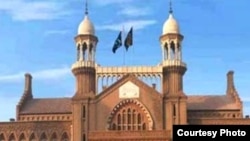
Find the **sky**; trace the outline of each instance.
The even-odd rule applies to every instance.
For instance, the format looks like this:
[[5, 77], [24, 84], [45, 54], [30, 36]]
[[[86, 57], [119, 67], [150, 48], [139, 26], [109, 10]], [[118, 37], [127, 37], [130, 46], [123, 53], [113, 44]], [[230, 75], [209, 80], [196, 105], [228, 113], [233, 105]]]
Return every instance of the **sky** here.
[[[75, 91], [75, 80], [70, 68], [76, 59], [76, 50], [74, 38], [77, 34], [78, 26], [84, 17], [85, 0], [69, 0], [65, 1], [57, 0], [0, 0], [0, 116], [0, 121], [7, 121], [11, 118], [15, 118], [15, 107], [23, 94], [24, 86], [24, 74], [27, 72], [33, 76], [33, 97], [38, 98], [71, 97]], [[226, 0], [173, 0], [174, 17], [178, 22], [180, 27], [181, 33], [184, 37], [182, 48], [183, 60], [187, 65], [187, 71], [184, 77], [184, 90], [187, 95], [212, 95], [225, 94], [226, 90], [226, 73], [230, 70], [234, 71], [235, 86], [243, 102], [245, 115], [250, 114], [250, 73], [250, 45], [249, 41], [250, 37], [250, 19], [248, 15], [250, 2], [249, 0], [232, 1]], [[169, 0], [146, 0], [105, 0], [88, 0], [89, 17], [95, 27], [97, 36], [99, 40], [97, 47], [96, 58], [96, 62], [103, 66], [131, 66], [140, 65], [155, 66], [161, 62], [161, 49], [159, 39], [162, 33], [163, 24], [168, 17], [169, 5]], [[120, 29], [127, 33], [131, 25], [134, 28], [133, 45], [124, 56], [124, 48], [119, 48], [115, 54], [112, 53], [112, 47]]]

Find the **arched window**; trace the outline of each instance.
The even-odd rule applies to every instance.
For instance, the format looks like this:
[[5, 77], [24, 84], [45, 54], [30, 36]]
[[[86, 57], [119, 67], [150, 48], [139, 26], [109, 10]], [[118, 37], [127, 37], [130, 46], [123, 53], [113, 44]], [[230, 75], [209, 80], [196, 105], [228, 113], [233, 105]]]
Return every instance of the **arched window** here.
[[139, 113], [137, 117], [138, 129], [139, 130], [141, 130], [141, 114]]
[[168, 56], [168, 45], [169, 44], [165, 43], [164, 48], [163, 52], [164, 51], [163, 53], [165, 54], [163, 54], [164, 56], [163, 55], [164, 59], [165, 60], [169, 58], [167, 58]]
[[86, 136], [87, 135], [83, 134], [83, 141], [86, 141]]
[[129, 108], [127, 112], [128, 121], [127, 122], [128, 126], [128, 130], [131, 130], [132, 121], [131, 118], [132, 114], [131, 113], [131, 109]]
[[77, 47], [77, 61], [80, 60], [80, 44], [78, 44]]
[[83, 60], [87, 59], [86, 58], [86, 55], [87, 45], [85, 42], [82, 46], [82, 52]]
[[16, 140], [14, 134], [12, 133], [9, 137], [9, 141], [15, 141]]
[[173, 106], [173, 115], [175, 118], [176, 114], [176, 104], [171, 105]]
[[146, 125], [147, 124], [143, 123], [142, 130], [146, 130]]
[[115, 113], [110, 124], [110, 130], [148, 130], [148, 122], [149, 122], [144, 112], [146, 110], [144, 110], [136, 104], [132, 102], [125, 105], [119, 107], [119, 108]]
[[89, 60], [93, 60], [94, 59], [93, 56], [93, 44], [91, 43], [89, 47]]
[[62, 137], [62, 141], [69, 141], [69, 138], [66, 132], [64, 133], [63, 133]]
[[0, 141], [5, 141], [5, 138], [3, 134], [4, 133], [0, 134]]
[[51, 141], [57, 141], [57, 137], [56, 133], [53, 133], [51, 137]]
[[173, 41], [170, 43], [171, 53], [171, 58], [174, 59], [173, 57], [175, 57], [175, 45]]
[[40, 141], [47, 141], [47, 137], [45, 133], [42, 133], [41, 138], [40, 136]]
[[26, 140], [24, 134], [25, 133], [22, 133], [19, 138], [19, 141], [25, 141]]
[[121, 114], [118, 114], [117, 119], [118, 126], [118, 130], [121, 130]]
[[36, 141], [36, 139], [34, 133], [32, 133], [30, 137], [29, 141]]
[[132, 116], [132, 130], [136, 130], [136, 123], [137, 125], [136, 118], [137, 120], [136, 115], [137, 113], [135, 109], [133, 109]]
[[122, 129], [125, 130], [126, 130], [126, 118], [127, 114], [125, 108], [122, 113]]
[[86, 116], [86, 109], [84, 104], [82, 111], [82, 117], [85, 118]]

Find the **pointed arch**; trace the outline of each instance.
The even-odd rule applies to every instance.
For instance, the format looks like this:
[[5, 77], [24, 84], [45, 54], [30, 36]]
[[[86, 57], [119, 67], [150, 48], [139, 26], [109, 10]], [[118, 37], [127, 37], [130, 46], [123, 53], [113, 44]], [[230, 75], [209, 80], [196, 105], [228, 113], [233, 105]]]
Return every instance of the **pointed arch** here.
[[94, 61], [94, 48], [93, 43], [90, 43], [89, 46], [89, 52], [88, 50], [89, 56], [89, 60]]
[[36, 141], [36, 138], [34, 133], [32, 133], [29, 138], [29, 141]]
[[87, 55], [86, 57], [86, 55], [87, 45], [85, 41], [82, 45], [82, 54], [83, 58], [82, 56], [83, 60], [86, 60]]
[[93, 43], [90, 43], [89, 48], [89, 52], [92, 53], [92, 52], [94, 48], [94, 47]]
[[82, 50], [85, 51], [87, 50], [87, 43], [85, 41], [82, 45]]
[[[152, 130], [153, 126], [153, 121], [151, 116], [149, 112], [145, 106], [137, 100], [133, 99], [126, 99], [117, 104], [113, 109], [108, 118], [107, 122], [108, 126], [107, 124], [108, 129], [112, 129], [112, 126], [114, 122], [118, 128], [116, 129], [119, 130], [140, 130], [142, 129], [142, 125], [145, 121], [145, 129], [147, 125], [147, 130]], [[128, 120], [129, 116], [131, 121], [129, 123]], [[130, 112], [130, 114], [127, 113]]]
[[16, 141], [16, 137], [15, 137], [14, 133], [10, 133], [12, 134], [9, 136], [9, 141]]
[[171, 41], [170, 44], [170, 55], [171, 57], [169, 58], [174, 59], [175, 58], [176, 54], [175, 55], [176, 51], [176, 46], [174, 42], [175, 41]]
[[68, 132], [65, 132], [62, 134], [61, 141], [69, 141], [69, 137], [67, 133]]
[[77, 61], [80, 60], [80, 54], [81, 50], [80, 52], [81, 45], [79, 43], [77, 46]]
[[51, 141], [57, 141], [58, 139], [57, 134], [54, 132], [51, 136]]
[[19, 137], [19, 141], [25, 141], [26, 139], [25, 135], [23, 134], [25, 133], [21, 133], [21, 135]]
[[5, 141], [5, 137], [3, 133], [0, 133], [0, 141]]
[[170, 43], [170, 47], [174, 52], [175, 48], [175, 44], [174, 41], [171, 41]]
[[47, 135], [43, 132], [40, 137], [40, 141], [47, 141], [48, 140]]
[[164, 60], [168, 59], [168, 56], [169, 46], [167, 42], [165, 42], [163, 50], [163, 56], [164, 54], [163, 58]]

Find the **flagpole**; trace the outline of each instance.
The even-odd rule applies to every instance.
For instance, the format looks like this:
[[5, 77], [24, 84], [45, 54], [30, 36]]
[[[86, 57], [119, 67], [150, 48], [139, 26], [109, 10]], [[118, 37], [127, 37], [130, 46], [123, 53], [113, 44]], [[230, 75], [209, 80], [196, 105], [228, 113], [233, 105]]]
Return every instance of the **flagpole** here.
[[[134, 47], [132, 47], [132, 56], [131, 56], [131, 59], [133, 63], [134, 63], [133, 66], [135, 63], [134, 63]], [[133, 28], [133, 26], [131, 28]], [[133, 37], [132, 37], [133, 38]], [[133, 40], [133, 39], [132, 39]], [[132, 45], [133, 46], [133, 45]]]
[[[123, 50], [123, 64], [125, 67], [125, 56], [126, 58], [125, 54], [125, 50]], [[124, 24], [122, 28], [123, 37], [125, 37], [125, 35]], [[123, 40], [124, 40], [124, 39], [123, 38]], [[122, 42], [123, 44], [123, 41]]]

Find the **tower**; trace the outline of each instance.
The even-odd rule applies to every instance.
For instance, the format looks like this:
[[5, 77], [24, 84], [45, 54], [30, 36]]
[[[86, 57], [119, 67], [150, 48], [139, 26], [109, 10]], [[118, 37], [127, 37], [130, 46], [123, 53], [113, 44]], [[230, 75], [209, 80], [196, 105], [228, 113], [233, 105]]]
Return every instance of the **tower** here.
[[97, 36], [95, 36], [95, 29], [92, 23], [89, 18], [87, 0], [86, 3], [85, 16], [78, 28], [78, 33], [75, 39], [77, 53], [76, 62], [72, 66], [72, 71], [76, 79], [76, 90], [75, 94], [72, 98], [73, 123], [73, 141], [87, 141], [88, 136], [88, 132], [89, 114], [90, 109], [89, 108], [90, 100], [95, 97], [96, 89], [96, 72], [95, 65], [96, 67], [95, 59], [95, 55], [96, 47], [98, 40]]
[[186, 104], [187, 98], [183, 91], [183, 76], [186, 70], [186, 64], [182, 60], [182, 48], [181, 44], [184, 37], [181, 35], [178, 23], [173, 16], [172, 4], [170, 1], [170, 6], [169, 15], [168, 19], [164, 23], [162, 35], [160, 36], [160, 40], [162, 51], [162, 57], [163, 75], [162, 73], [163, 79], [163, 114], [163, 121], [164, 129], [168, 130], [172, 130], [172, 124], [187, 124], [187, 108]]

